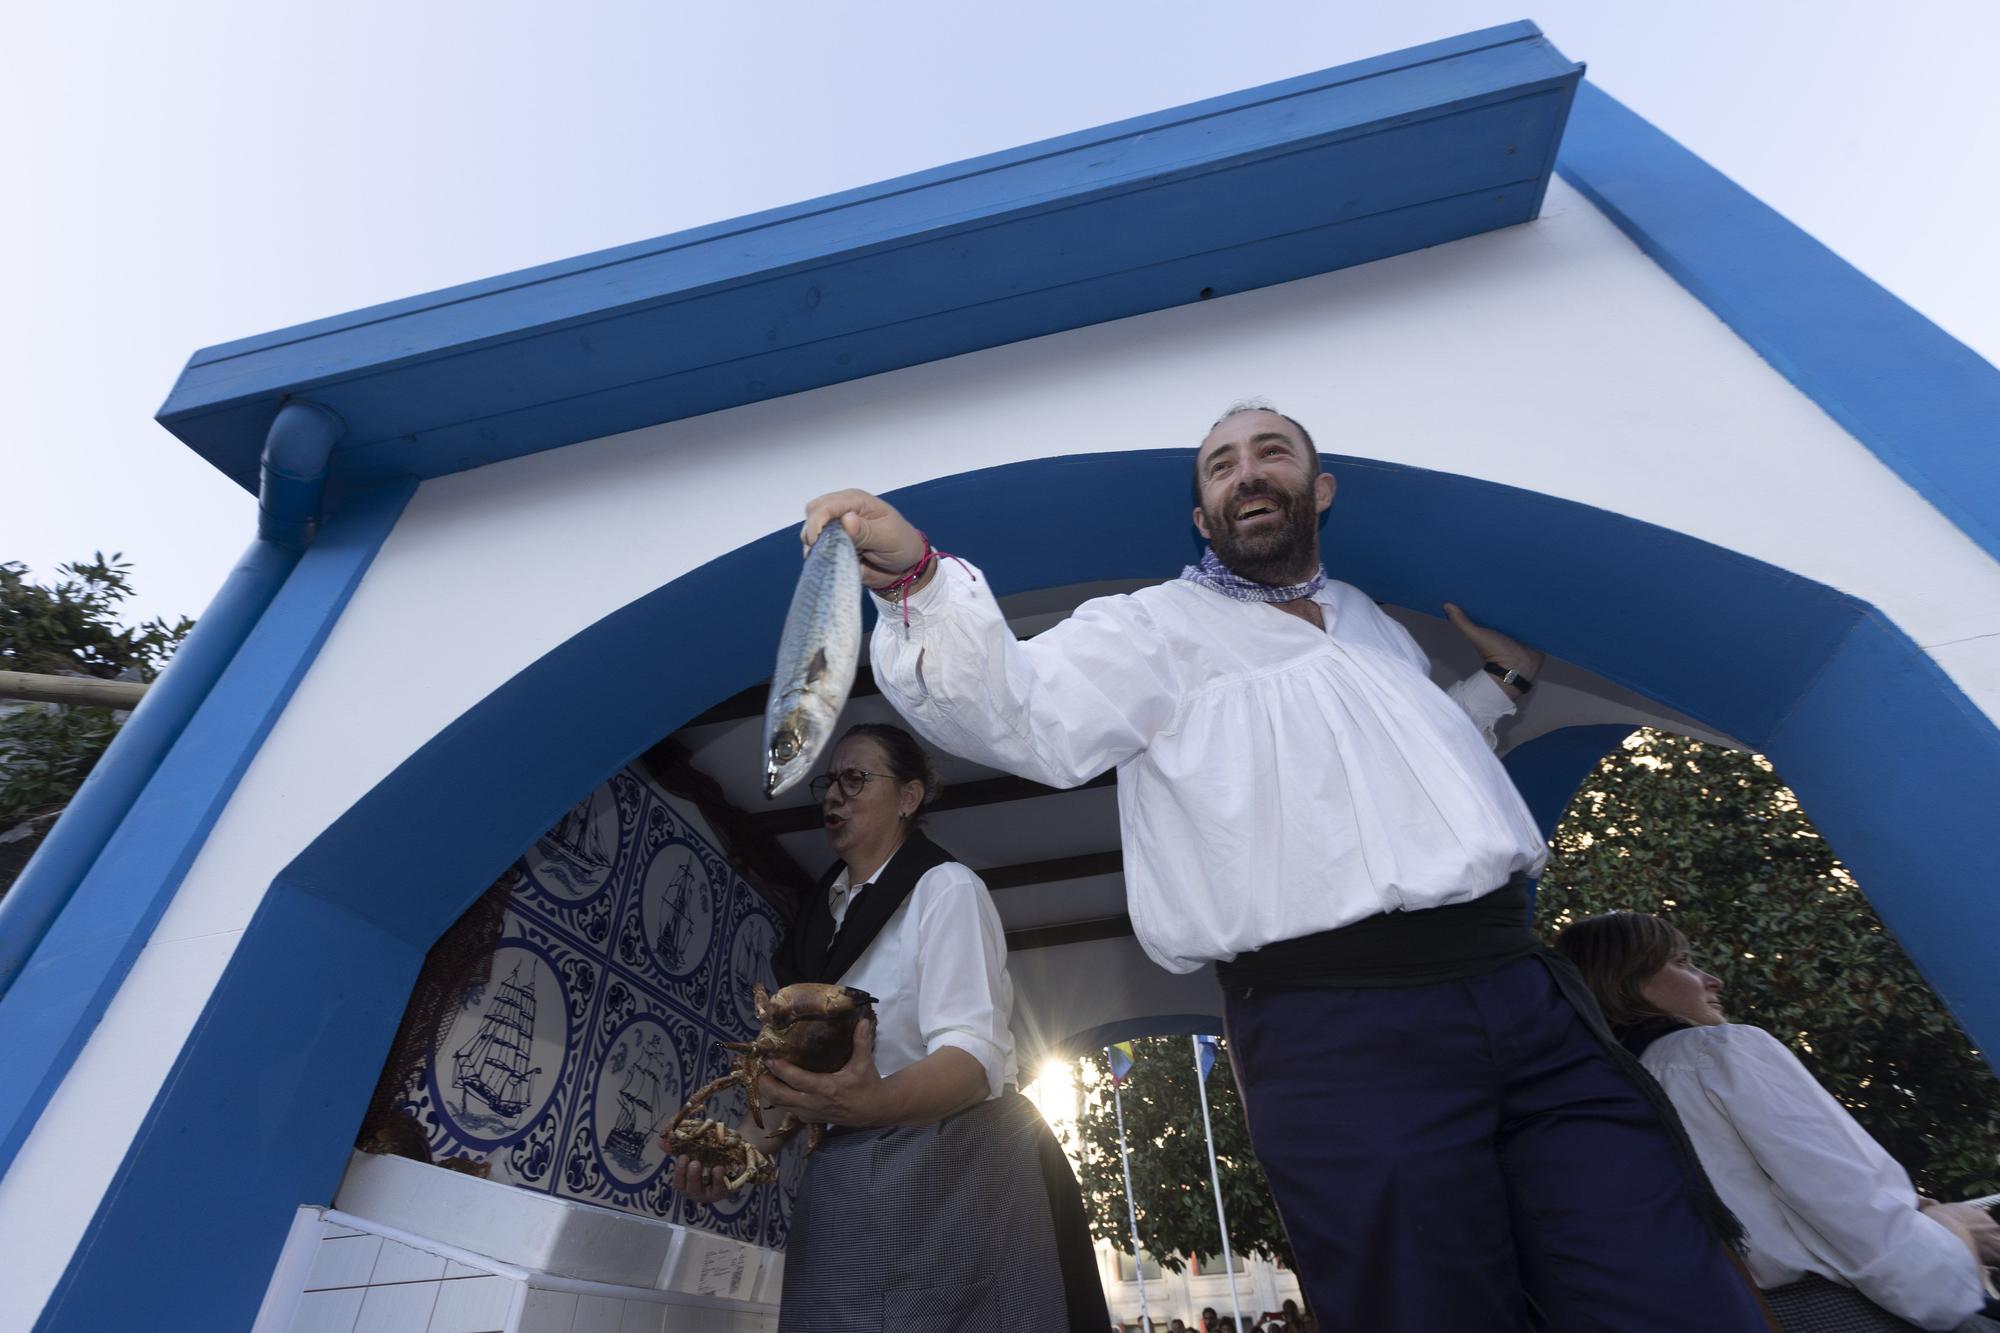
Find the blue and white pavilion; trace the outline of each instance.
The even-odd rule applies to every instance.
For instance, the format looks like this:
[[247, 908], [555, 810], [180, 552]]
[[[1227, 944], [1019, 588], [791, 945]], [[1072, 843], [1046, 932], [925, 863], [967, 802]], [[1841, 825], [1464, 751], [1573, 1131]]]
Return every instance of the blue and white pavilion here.
[[[1529, 23], [1464, 36], [833, 196], [226, 344], [195, 354], [158, 417], [178, 439], [262, 499], [247, 552], [174, 664], [0, 910], [0, 1329], [273, 1328], [583, 1329], [614, 1306], [624, 1329], [768, 1328], [781, 1264], [772, 1227], [596, 1204], [605, 1120], [573, 1109], [547, 1139], [583, 1163], [574, 1179], [530, 1154], [485, 1180], [350, 1151], [425, 951], [497, 877], [594, 812], [605, 865], [635, 838], [628, 896], [645, 950], [664, 940], [647, 915], [700, 867], [706, 943], [657, 988], [662, 1057], [691, 1072], [723, 1001], [756, 932], [825, 858], [802, 790], [769, 809], [757, 791], [755, 715], [793, 576], [800, 503], [844, 484], [883, 492], [987, 572], [1023, 634], [1047, 626], [1091, 594], [1171, 577], [1196, 548], [1185, 523], [1187, 457], [1224, 404], [1263, 394], [1310, 425], [1340, 480], [1328, 565], [1387, 604], [1458, 675], [1444, 599], [1550, 652], [1551, 670], [1503, 740], [1520, 787], [1551, 826], [1586, 771], [1634, 725], [1664, 726], [1768, 754], [1981, 1049], [2000, 1047], [1999, 913], [1984, 836], [2000, 806], [2000, 373], [1591, 83]], [[1114, 783], [1058, 794], [955, 763], [936, 835], [987, 874], [1010, 933], [1024, 1068], [1071, 1044], [1216, 1025], [1212, 976], [1169, 977], [1142, 958], [1123, 915]], [[512, 983], [561, 974], [521, 1030], [567, 1054], [601, 1038], [616, 958], [577, 984], [589, 884], [525, 926]], [[379, 1240], [343, 1286], [325, 1279], [355, 1237]], [[642, 859], [670, 841], [690, 850], [656, 880]], [[442, 1314], [490, 1276], [479, 1312]], [[422, 1323], [401, 1294], [432, 1284]], [[885, 713], [864, 684], [853, 717]]]

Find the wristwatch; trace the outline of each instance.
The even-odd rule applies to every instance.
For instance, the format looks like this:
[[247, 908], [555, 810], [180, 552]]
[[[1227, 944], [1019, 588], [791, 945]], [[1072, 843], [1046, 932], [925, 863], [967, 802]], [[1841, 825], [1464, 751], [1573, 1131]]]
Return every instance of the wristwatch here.
[[1492, 662], [1485, 662], [1482, 667], [1486, 672], [1498, 678], [1502, 685], [1512, 686], [1523, 694], [1527, 693], [1533, 686], [1533, 680], [1513, 669], [1504, 667]]

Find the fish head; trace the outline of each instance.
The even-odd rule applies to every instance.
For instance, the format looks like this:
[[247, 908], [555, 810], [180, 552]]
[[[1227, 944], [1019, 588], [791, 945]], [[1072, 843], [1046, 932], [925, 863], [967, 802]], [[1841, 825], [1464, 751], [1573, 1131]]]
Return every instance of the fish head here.
[[768, 800], [793, 786], [805, 775], [819, 747], [812, 743], [811, 719], [805, 710], [794, 708], [772, 730], [764, 758], [765, 793]]

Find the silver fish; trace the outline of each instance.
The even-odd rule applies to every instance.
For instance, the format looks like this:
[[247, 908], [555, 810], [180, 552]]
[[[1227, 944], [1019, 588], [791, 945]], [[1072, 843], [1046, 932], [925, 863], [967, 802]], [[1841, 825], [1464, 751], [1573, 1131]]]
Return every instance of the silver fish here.
[[766, 797], [772, 798], [796, 784], [809, 770], [831, 737], [855, 677], [861, 638], [862, 603], [859, 559], [852, 541], [839, 522], [828, 523], [808, 553], [784, 625], [765, 714], [763, 746]]

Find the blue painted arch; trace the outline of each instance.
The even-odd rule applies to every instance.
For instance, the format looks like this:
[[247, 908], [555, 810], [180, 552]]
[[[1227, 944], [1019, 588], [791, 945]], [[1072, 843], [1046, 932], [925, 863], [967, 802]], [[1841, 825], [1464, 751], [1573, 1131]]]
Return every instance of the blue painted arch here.
[[[332, 1198], [358, 1121], [424, 953], [441, 930], [533, 839], [610, 772], [715, 702], [761, 680], [797, 560], [794, 534], [783, 530], [736, 549], [610, 614], [528, 666], [430, 740], [318, 837], [272, 884], [47, 1310], [42, 1328], [90, 1330], [148, 1322], [164, 1310], [200, 1310], [204, 1327], [247, 1326], [297, 1203]], [[1328, 458], [1342, 485], [1326, 534], [1328, 568], [1384, 600], [1421, 609], [1459, 600], [1487, 621], [1764, 750], [1787, 774], [1837, 851], [1873, 889], [1881, 914], [1983, 1048], [2000, 1041], [2000, 985], [1975, 942], [1991, 938], [2000, 907], [1962, 890], [1985, 871], [1983, 850], [1962, 832], [1983, 825], [2000, 794], [2000, 733], [1921, 652], [1868, 605], [1785, 571], [1661, 528], [1532, 492], [1365, 459]], [[892, 499], [987, 573], [997, 595], [1095, 580], [1166, 576], [1193, 552], [1192, 533], [1161, 515], [1184, 513], [1188, 450], [1161, 450], [1043, 459], [954, 476], [896, 492]], [[575, 680], [616, 670], [620, 689], [575, 692]], [[204, 1145], [229, 1144], [231, 1170], [217, 1171]], [[701, 652], [686, 652], [686, 624], [702, 622]], [[557, 691], [568, 700], [559, 725], [544, 704]]]

